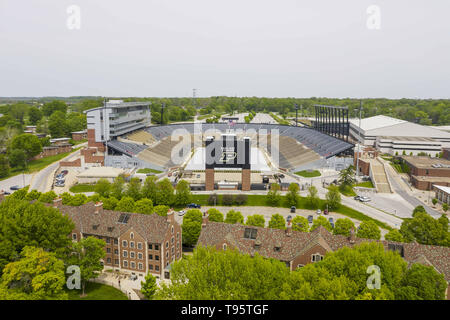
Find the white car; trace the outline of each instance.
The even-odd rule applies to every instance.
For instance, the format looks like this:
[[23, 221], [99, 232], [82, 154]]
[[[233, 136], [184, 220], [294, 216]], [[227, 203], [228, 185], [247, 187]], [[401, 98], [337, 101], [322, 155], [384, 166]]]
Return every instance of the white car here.
[[317, 209], [316, 214], [320, 215], [321, 213], [321, 209]]
[[179, 217], [180, 216], [182, 216], [187, 212], [185, 210], [182, 210], [178, 212]]
[[361, 196], [359, 199], [359, 201], [364, 202], [368, 202], [372, 200], [370, 198], [365, 196]]

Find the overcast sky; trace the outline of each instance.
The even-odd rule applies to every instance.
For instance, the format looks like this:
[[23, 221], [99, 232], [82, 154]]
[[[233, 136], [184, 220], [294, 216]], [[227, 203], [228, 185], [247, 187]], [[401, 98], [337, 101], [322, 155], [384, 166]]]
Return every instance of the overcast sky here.
[[[150, 96], [159, 97], [192, 96], [192, 88], [198, 88], [198, 96], [205, 96], [325, 97], [450, 98], [450, 0], [440, 0], [196, 0], [0, 0], [0, 96], [64, 96], [87, 95], [110, 96]], [[370, 5], [377, 5], [380, 10], [380, 29], [368, 29], [367, 20], [374, 26], [375, 15], [366, 13]], [[67, 9], [76, 4], [80, 10], [80, 29], [69, 29], [77, 24]]]

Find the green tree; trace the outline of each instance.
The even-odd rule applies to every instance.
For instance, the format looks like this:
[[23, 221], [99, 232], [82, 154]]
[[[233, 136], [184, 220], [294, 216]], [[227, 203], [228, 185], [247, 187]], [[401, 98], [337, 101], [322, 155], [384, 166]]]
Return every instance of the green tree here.
[[64, 291], [65, 279], [65, 272], [64, 263], [56, 257], [55, 253], [47, 252], [40, 248], [25, 246], [21, 252], [19, 260], [7, 264], [3, 270], [0, 286], [0, 300], [67, 300], [69, 295]]
[[281, 200], [280, 189], [280, 185], [276, 183], [272, 183], [270, 187], [270, 189], [267, 194], [267, 197], [269, 205], [274, 206], [278, 206]]
[[42, 193], [36, 190], [31, 190], [25, 197], [26, 200], [30, 201], [39, 199], [39, 198], [42, 194]]
[[101, 198], [101, 199], [103, 203], [103, 208], [107, 210], [115, 210], [116, 207], [119, 201], [118, 199], [112, 196], [108, 198]]
[[208, 215], [208, 219], [209, 221], [218, 222], [222, 222], [224, 221], [224, 217], [223, 213], [218, 210], [214, 208], [211, 208], [207, 210]]
[[137, 178], [131, 178], [127, 186], [125, 194], [127, 197], [131, 197], [134, 201], [140, 200], [142, 196], [141, 191], [141, 184], [140, 179], [136, 177]]
[[[403, 260], [397, 252], [385, 250], [383, 244], [373, 242], [371, 243], [363, 243], [352, 248], [348, 247], [344, 247], [334, 252], [328, 253], [323, 260], [318, 262], [309, 264], [292, 272], [292, 276], [287, 283], [283, 285], [283, 292], [280, 299], [304, 299], [315, 300], [350, 299], [354, 300], [367, 299], [394, 299], [394, 292], [400, 285], [407, 267], [407, 263]], [[374, 265], [380, 267], [381, 284], [380, 289], [369, 289], [367, 285], [368, 276], [367, 271], [368, 267]]]
[[177, 185], [176, 188], [175, 203], [177, 206], [184, 207], [191, 202], [192, 197], [189, 183], [185, 180], [180, 180]]
[[159, 215], [164, 217], [167, 216], [169, 209], [169, 207], [165, 205], [158, 205], [153, 208], [153, 209], [155, 213]]
[[86, 203], [87, 201], [88, 200], [86, 195], [81, 193], [77, 194], [76, 194], [72, 197], [71, 198], [68, 205], [73, 206], [80, 206]]
[[286, 229], [286, 222], [283, 216], [277, 213], [272, 215], [268, 225], [269, 228], [282, 229]]
[[121, 199], [123, 194], [125, 182], [123, 176], [118, 176], [111, 185], [110, 194], [110, 196], [112, 196], [119, 200]]
[[102, 197], [108, 197], [111, 190], [111, 184], [107, 179], [103, 179], [103, 178], [98, 180], [94, 188], [94, 191], [100, 195]]
[[43, 114], [48, 117], [58, 111], [64, 114], [67, 112], [67, 106], [65, 102], [60, 100], [56, 100], [49, 102], [44, 104], [44, 105], [42, 108]]
[[157, 187], [156, 184], [157, 178], [154, 176], [148, 176], [145, 181], [142, 190], [142, 194], [144, 198], [147, 198], [153, 201], [154, 205], [156, 202]]
[[309, 230], [309, 224], [308, 220], [305, 217], [298, 215], [294, 217], [291, 222], [292, 224], [292, 230], [294, 230], [304, 232], [308, 232]]
[[6, 155], [2, 154], [0, 154], [0, 178], [4, 178], [10, 175], [10, 166], [9, 161]]
[[400, 232], [406, 242], [411, 242], [415, 240], [419, 243], [423, 244], [432, 245], [450, 246], [450, 236], [448, 230], [448, 226], [444, 226], [442, 222], [433, 218], [427, 213], [424, 211], [418, 210], [413, 214], [413, 218], [405, 218], [400, 228]]
[[164, 178], [163, 180], [157, 182], [157, 184], [156, 203], [159, 205], [166, 205], [171, 206], [174, 202], [174, 189], [172, 185], [172, 184], [168, 178]]
[[43, 113], [37, 107], [33, 106], [29, 108], [28, 114], [29, 120], [32, 125], [36, 125], [38, 122], [38, 121], [42, 119], [43, 115]]
[[339, 190], [340, 189], [336, 186], [331, 185], [328, 189], [328, 191], [326, 195], [326, 201], [329, 210], [333, 210], [338, 209], [341, 203], [341, 196]]
[[125, 196], [121, 198], [121, 199], [118, 203], [115, 209], [115, 210], [119, 211], [130, 212], [134, 212], [135, 207], [135, 203], [134, 199], [130, 197]]
[[374, 221], [363, 221], [360, 225], [357, 232], [356, 236], [360, 238], [371, 239], [379, 240], [381, 237], [381, 233], [379, 228]]
[[442, 206], [443, 211], [446, 212], [448, 211], [448, 204], [446, 203], [445, 202]]
[[67, 126], [66, 121], [65, 114], [60, 111], [56, 111], [49, 117], [48, 122], [48, 129], [53, 139], [54, 138], [58, 138], [63, 137], [67, 135]]
[[57, 197], [57, 195], [53, 190], [45, 193], [41, 193], [41, 194], [38, 199], [38, 201], [45, 203], [52, 203], [54, 199], [58, 198]]
[[224, 221], [226, 223], [233, 224], [237, 223], [244, 224], [244, 218], [241, 212], [233, 210], [230, 210], [226, 215], [226, 217]]
[[316, 209], [317, 208], [319, 204], [319, 200], [317, 188], [314, 186], [310, 186], [308, 189], [308, 194], [306, 198], [308, 204], [312, 209]]
[[21, 149], [13, 149], [8, 152], [9, 161], [12, 167], [16, 167], [21, 169], [25, 169], [26, 167], [27, 161], [27, 157], [25, 151]]
[[198, 300], [221, 300], [225, 299], [242, 300], [277, 300], [281, 290], [280, 284], [285, 282], [289, 275], [289, 271], [285, 264], [274, 259], [267, 259], [255, 253], [254, 257], [240, 254], [237, 250], [230, 250], [218, 251], [214, 248], [207, 248], [200, 246], [195, 249], [192, 255], [173, 263], [171, 273], [171, 284], [162, 284], [156, 296], [160, 299], [181, 300], [191, 299]]
[[11, 142], [10, 149], [12, 150], [16, 149], [23, 150], [25, 153], [27, 160], [37, 155], [42, 152], [42, 146], [41, 142], [37, 136], [28, 133], [24, 133], [14, 137]]
[[320, 216], [313, 220], [313, 223], [310, 229], [310, 231], [312, 231], [316, 229], [317, 227], [322, 226], [329, 231], [332, 232], [333, 230], [331, 223], [324, 217], [322, 216]]
[[402, 235], [399, 230], [395, 229], [394, 229], [385, 234], [385, 240], [397, 242], [404, 242], [403, 236]]
[[103, 265], [102, 265], [100, 260], [104, 258], [106, 254], [104, 250], [105, 245], [106, 245], [105, 241], [91, 236], [82, 239], [78, 242], [72, 242], [72, 254], [68, 257], [68, 261], [70, 265], [76, 265], [80, 267], [80, 275], [82, 287], [82, 296], [85, 296], [85, 290], [87, 281], [97, 277], [103, 269]]
[[354, 223], [348, 218], [341, 218], [336, 220], [335, 226], [333, 230], [333, 234], [338, 235], [350, 236], [351, 229], [356, 227], [355, 226]]
[[341, 186], [350, 187], [355, 183], [354, 177], [355, 175], [355, 170], [354, 166], [351, 165], [345, 169], [341, 170], [339, 174], [340, 178], [339, 177], [339, 182]]
[[254, 226], [259, 227], [265, 227], [265, 220], [263, 215], [255, 214], [253, 215], [247, 216], [246, 225]]
[[144, 214], [152, 214], [153, 212], [153, 204], [151, 200], [146, 198], [142, 198], [144, 199], [139, 200], [135, 203], [134, 212]]
[[152, 300], [156, 293], [157, 289], [156, 276], [155, 278], [152, 274], [148, 273], [145, 277], [145, 281], [141, 281], [141, 292], [145, 297], [146, 299], [151, 300]]
[[444, 300], [447, 287], [447, 283], [443, 274], [439, 274], [432, 266], [427, 266], [419, 264], [413, 264], [406, 272], [402, 281], [401, 286], [397, 292], [396, 299], [407, 300]]
[[299, 196], [298, 194], [300, 189], [298, 184], [296, 183], [291, 183], [289, 186], [287, 195], [286, 196], [287, 201], [290, 206], [297, 206], [298, 200], [299, 200]]
[[183, 244], [190, 246], [194, 245], [197, 243], [201, 230], [202, 218], [202, 214], [200, 210], [196, 209], [189, 209], [183, 217], [182, 230], [182, 238]]
[[67, 217], [62, 215], [60, 211], [52, 207], [48, 207], [39, 202], [31, 203], [26, 200], [21, 200], [11, 196], [4, 199], [0, 204], [0, 236], [0, 270], [2, 270], [6, 264], [15, 260], [25, 246], [32, 246], [39, 247], [47, 251], [54, 252], [58, 254], [63, 253], [67, 247], [69, 247], [71, 241], [69, 235], [74, 228], [73, 222]]

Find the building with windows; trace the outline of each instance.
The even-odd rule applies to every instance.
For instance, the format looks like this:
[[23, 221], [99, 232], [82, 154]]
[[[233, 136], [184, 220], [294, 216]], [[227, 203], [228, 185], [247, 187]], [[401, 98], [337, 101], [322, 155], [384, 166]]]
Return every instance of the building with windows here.
[[379, 115], [372, 117], [361, 119], [361, 124], [358, 118], [350, 119], [350, 134], [351, 138], [366, 146], [376, 146], [387, 149], [386, 153], [397, 152], [400, 156], [405, 150], [405, 154], [410, 155], [410, 154], [417, 155], [417, 153], [424, 152], [433, 156], [441, 151], [442, 147], [450, 147], [450, 133], [431, 127], [398, 119], [383, 115]]
[[[350, 237], [339, 235], [334, 235], [321, 226], [310, 232], [293, 231], [289, 221], [285, 230], [215, 222], [208, 221], [208, 217], [204, 215], [201, 233], [197, 245], [214, 247], [219, 250], [238, 249], [240, 253], [253, 256], [257, 253], [267, 258], [273, 258], [285, 263], [288, 268], [292, 271], [309, 263], [321, 261], [328, 252], [332, 252], [347, 246], [352, 247], [361, 243], [375, 240], [357, 238], [353, 231]], [[431, 265], [440, 273], [444, 274], [446, 281], [450, 283], [450, 248], [437, 246], [423, 245], [416, 243], [401, 243], [389, 241], [379, 241], [386, 249], [398, 252], [409, 264], [416, 263]]]
[[144, 278], [147, 272], [161, 278], [169, 278], [170, 264], [182, 258], [182, 238], [181, 227], [175, 220], [172, 211], [165, 217], [154, 214], [150, 215], [104, 210], [101, 202], [96, 204], [91, 202], [78, 207], [62, 205], [62, 199], [56, 199], [53, 205], [74, 222], [75, 227], [71, 234], [72, 240], [77, 241], [90, 235], [106, 241], [105, 249], [106, 255], [102, 262], [105, 268], [124, 272]]
[[87, 129], [88, 139], [93, 140], [98, 143], [108, 141], [114, 139], [114, 138], [136, 130], [144, 128], [150, 125], [151, 117], [150, 109], [149, 107], [150, 103], [140, 102], [124, 102], [121, 100], [110, 100], [102, 107], [92, 109], [85, 111], [87, 118]]
[[432, 190], [433, 185], [450, 186], [450, 160], [439, 158], [432, 158], [424, 156], [401, 156], [401, 159], [408, 165], [411, 184], [416, 188], [422, 190]]
[[435, 191], [435, 197], [438, 201], [439, 202], [443, 204], [446, 203], [450, 206], [450, 187], [449, 187], [434, 185], [433, 188]]

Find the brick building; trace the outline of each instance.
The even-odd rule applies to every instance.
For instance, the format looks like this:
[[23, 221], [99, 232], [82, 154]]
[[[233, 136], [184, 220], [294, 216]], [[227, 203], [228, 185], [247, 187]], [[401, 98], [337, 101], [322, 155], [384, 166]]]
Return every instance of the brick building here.
[[[232, 224], [213, 222], [208, 221], [208, 217], [204, 215], [201, 233], [197, 245], [212, 246], [219, 250], [225, 250], [229, 248], [237, 248], [241, 253], [253, 256], [257, 252], [264, 257], [273, 258], [285, 263], [290, 270], [294, 270], [307, 264], [322, 260], [327, 252], [332, 252], [344, 247], [351, 247], [372, 240], [356, 238], [353, 232], [350, 237], [339, 235], [333, 235], [321, 226], [311, 232], [305, 232], [293, 231], [289, 223], [286, 230], [256, 227], [237, 224]], [[433, 266], [439, 273], [444, 274], [446, 281], [450, 284], [450, 248], [412, 243], [400, 243], [388, 241], [380, 241], [387, 250], [398, 251], [408, 264], [419, 263]], [[446, 292], [449, 293], [450, 285]]]
[[79, 141], [87, 139], [87, 130], [83, 130], [81, 131], [71, 132], [72, 138], [75, 141]]
[[173, 212], [169, 213], [167, 217], [162, 217], [156, 214], [150, 215], [104, 210], [101, 202], [95, 204], [91, 202], [78, 207], [62, 205], [62, 199], [56, 199], [53, 205], [74, 222], [75, 227], [70, 236], [75, 242], [90, 235], [106, 241], [105, 251], [106, 255], [102, 262], [105, 268], [116, 270], [136, 275], [142, 278], [148, 273], [163, 278], [170, 277], [168, 269], [169, 265], [182, 257], [182, 235], [180, 225], [175, 221]]
[[432, 190], [432, 185], [450, 186], [450, 160], [439, 158], [432, 158], [424, 156], [402, 156], [401, 159], [407, 164], [410, 169], [409, 173], [412, 185], [416, 188], [422, 190]]

